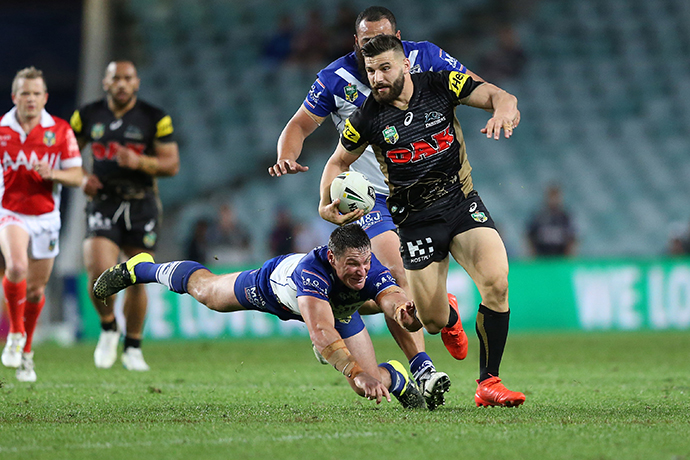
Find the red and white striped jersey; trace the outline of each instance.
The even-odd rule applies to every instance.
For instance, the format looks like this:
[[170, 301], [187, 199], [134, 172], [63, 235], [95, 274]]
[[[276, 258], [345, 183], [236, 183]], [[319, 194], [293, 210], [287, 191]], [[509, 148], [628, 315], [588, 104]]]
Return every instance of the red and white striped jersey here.
[[16, 108], [13, 108], [0, 119], [0, 153], [2, 157], [2, 179], [0, 186], [1, 206], [5, 209], [25, 215], [39, 215], [59, 211], [61, 184], [43, 179], [32, 167], [42, 161], [46, 162], [54, 169], [65, 169], [82, 166], [80, 151], [72, 129], [66, 121], [42, 111], [40, 123], [28, 134], [24, 132], [16, 117]]

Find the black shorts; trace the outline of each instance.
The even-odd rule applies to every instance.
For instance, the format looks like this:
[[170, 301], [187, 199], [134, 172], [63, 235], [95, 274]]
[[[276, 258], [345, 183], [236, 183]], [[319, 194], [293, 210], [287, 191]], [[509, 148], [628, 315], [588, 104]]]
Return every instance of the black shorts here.
[[454, 236], [474, 228], [482, 227], [495, 228], [494, 222], [477, 192], [473, 191], [468, 196], [446, 212], [445, 216], [441, 218], [430, 219], [410, 227], [402, 226], [398, 230], [401, 243], [400, 249], [405, 270], [421, 270], [433, 262], [441, 262], [448, 256], [450, 243]]
[[86, 234], [87, 238], [99, 236], [108, 238], [120, 247], [129, 246], [153, 251], [156, 247], [159, 225], [160, 204], [156, 194], [150, 193], [142, 199], [123, 200], [119, 198], [95, 199], [87, 203], [86, 209], [87, 219], [87, 225]]

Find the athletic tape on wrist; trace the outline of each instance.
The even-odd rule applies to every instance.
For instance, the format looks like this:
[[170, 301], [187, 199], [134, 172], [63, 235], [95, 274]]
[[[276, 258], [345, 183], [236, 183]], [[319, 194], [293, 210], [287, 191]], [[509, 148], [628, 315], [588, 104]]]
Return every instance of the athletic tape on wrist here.
[[342, 339], [339, 339], [325, 347], [321, 353], [321, 354], [333, 367], [344, 375], [349, 378], [354, 378], [364, 370], [360, 367], [350, 353]]

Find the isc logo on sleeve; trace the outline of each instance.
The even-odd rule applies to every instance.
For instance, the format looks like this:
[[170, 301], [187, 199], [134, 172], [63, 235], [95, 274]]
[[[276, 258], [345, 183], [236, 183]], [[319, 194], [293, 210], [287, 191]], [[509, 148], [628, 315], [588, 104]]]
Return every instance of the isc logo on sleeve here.
[[468, 75], [456, 71], [452, 71], [449, 75], [449, 89], [459, 98], [465, 83], [467, 82]]
[[343, 136], [350, 141], [354, 143], [358, 142], [360, 138], [360, 135], [352, 125], [350, 122], [349, 117], [346, 121], [345, 126], [343, 132]]

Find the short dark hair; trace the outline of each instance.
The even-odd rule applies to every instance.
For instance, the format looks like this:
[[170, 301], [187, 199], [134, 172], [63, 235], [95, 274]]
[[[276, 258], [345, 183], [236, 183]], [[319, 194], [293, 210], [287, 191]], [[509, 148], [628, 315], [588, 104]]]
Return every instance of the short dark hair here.
[[362, 21], [373, 22], [377, 22], [383, 19], [389, 20], [394, 32], [396, 31], [397, 23], [394, 15], [391, 11], [384, 7], [376, 6], [372, 6], [367, 8], [358, 15], [356, 19], [355, 26], [355, 31], [356, 33]]
[[332, 252], [336, 259], [339, 259], [348, 249], [371, 250], [371, 242], [368, 236], [361, 226], [355, 223], [351, 223], [335, 229], [330, 235], [328, 245], [328, 249]]
[[364, 57], [372, 57], [377, 56], [389, 50], [396, 50], [404, 54], [404, 50], [403, 45], [400, 39], [393, 35], [379, 35], [374, 37], [363, 46], [361, 50]]

